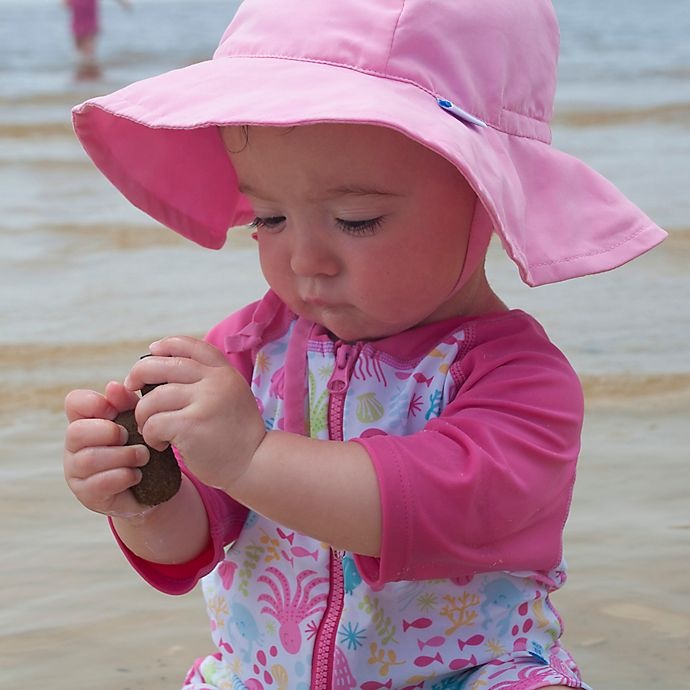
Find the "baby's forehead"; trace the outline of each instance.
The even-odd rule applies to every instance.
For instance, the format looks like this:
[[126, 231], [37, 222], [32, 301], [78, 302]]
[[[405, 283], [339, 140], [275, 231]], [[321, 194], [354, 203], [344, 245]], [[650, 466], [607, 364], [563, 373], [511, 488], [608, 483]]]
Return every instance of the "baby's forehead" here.
[[220, 128], [225, 145], [234, 163], [243, 167], [246, 159], [278, 165], [295, 166], [307, 165], [322, 168], [324, 175], [343, 167], [358, 171], [367, 171], [373, 176], [379, 173], [390, 176], [407, 174], [418, 179], [419, 171], [428, 171], [431, 175], [443, 170], [447, 175], [451, 169], [457, 175], [457, 169], [453, 163], [405, 134], [389, 127], [369, 124], [334, 122], [283, 127], [244, 125], [233, 125]]
[[398, 131], [386, 127], [364, 124], [336, 123], [321, 123], [288, 127], [233, 126], [222, 128], [223, 140], [238, 178], [240, 190], [255, 197], [266, 198], [269, 190], [276, 184], [296, 186], [301, 183], [304, 188], [318, 189], [321, 195], [325, 188], [347, 190], [341, 195], [399, 195], [408, 193], [412, 189], [430, 183], [453, 179], [460, 175], [456, 167], [446, 159]]

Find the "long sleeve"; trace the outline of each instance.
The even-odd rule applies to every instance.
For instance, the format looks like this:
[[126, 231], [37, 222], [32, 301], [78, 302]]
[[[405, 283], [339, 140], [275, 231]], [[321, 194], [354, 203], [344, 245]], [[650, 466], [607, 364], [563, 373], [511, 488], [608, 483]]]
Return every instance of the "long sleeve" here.
[[[143, 559], [132, 553], [113, 530], [114, 535], [126, 559], [142, 578], [157, 589], [169, 594], [183, 594], [191, 590], [201, 578], [210, 572], [223, 557], [225, 547], [237, 538], [247, 517], [248, 510], [222, 491], [205, 485], [196, 479], [185, 467], [183, 458], [177, 457], [182, 470], [194, 484], [203, 502], [209, 520], [209, 541], [206, 549], [190, 562], [172, 565], [157, 564]], [[253, 368], [253, 338], [246, 335], [259, 336], [279, 313], [275, 296], [270, 293], [263, 300], [246, 306], [220, 323], [207, 334], [206, 340], [223, 352], [230, 363], [250, 382]], [[226, 343], [229, 338], [235, 339], [241, 345], [235, 350], [229, 350]]]
[[377, 472], [382, 504], [382, 548], [380, 558], [357, 557], [358, 567], [372, 587], [402, 579], [466, 578], [478, 572], [502, 570], [546, 570], [560, 563], [563, 528], [569, 511], [583, 416], [583, 398], [580, 383], [564, 356], [548, 340], [537, 323], [526, 315], [517, 331], [495, 332], [504, 326], [489, 324], [475, 336], [477, 342], [453, 367], [452, 372], [458, 383], [458, 393], [437, 419], [432, 419], [422, 431], [405, 437], [377, 436], [356, 440], [367, 449]]

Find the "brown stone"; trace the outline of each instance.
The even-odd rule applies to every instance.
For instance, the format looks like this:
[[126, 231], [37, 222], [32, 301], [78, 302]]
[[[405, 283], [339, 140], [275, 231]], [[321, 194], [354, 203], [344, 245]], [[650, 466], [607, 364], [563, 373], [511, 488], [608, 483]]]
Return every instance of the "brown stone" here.
[[171, 447], [169, 445], [164, 451], [159, 451], [148, 446], [138, 431], [133, 409], [120, 413], [114, 421], [125, 428], [128, 433], [128, 440], [126, 445], [144, 445], [149, 449], [150, 458], [147, 464], [140, 468], [142, 472], [142, 481], [131, 489], [136, 499], [143, 505], [152, 506], [165, 502], [174, 496], [180, 488], [181, 482], [181, 472]]

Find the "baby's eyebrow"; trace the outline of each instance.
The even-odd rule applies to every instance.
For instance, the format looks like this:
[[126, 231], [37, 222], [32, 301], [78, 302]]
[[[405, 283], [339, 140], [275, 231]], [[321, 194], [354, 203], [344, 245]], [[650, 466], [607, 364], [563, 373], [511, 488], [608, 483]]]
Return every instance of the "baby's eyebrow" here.
[[253, 187], [249, 184], [238, 182], [238, 191], [243, 194], [250, 196], [261, 197], [261, 194]]
[[377, 187], [371, 187], [359, 185], [343, 185], [325, 190], [324, 196], [328, 197], [349, 196], [401, 196], [401, 194], [394, 192], [390, 190]]
[[[403, 195], [388, 189], [370, 186], [345, 184], [347, 185], [341, 185], [324, 190], [317, 195], [319, 199], [328, 199], [346, 196], [377, 196], [398, 197]], [[247, 183], [238, 183], [238, 190], [243, 194], [257, 198], [269, 200], [271, 197]]]

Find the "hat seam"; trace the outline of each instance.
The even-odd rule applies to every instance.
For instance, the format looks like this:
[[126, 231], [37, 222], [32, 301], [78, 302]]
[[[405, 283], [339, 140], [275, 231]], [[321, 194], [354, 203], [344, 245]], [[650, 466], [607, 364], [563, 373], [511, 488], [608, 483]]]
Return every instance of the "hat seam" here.
[[395, 24], [391, 33], [391, 36], [388, 48], [388, 52], [384, 68], [388, 74], [388, 68], [393, 50], [393, 46], [395, 42], [395, 38], [402, 15], [405, 9], [405, 0], [402, 0], [401, 7], [395, 22]]
[[554, 260], [542, 262], [535, 264], [531, 264], [531, 268], [537, 268], [575, 261], [588, 257], [597, 256], [607, 253], [620, 247], [630, 241], [634, 239], [647, 229], [654, 227], [649, 221], [644, 221], [630, 234], [617, 243], [604, 248]]
[[406, 83], [416, 87], [435, 98], [439, 97], [440, 95], [411, 79], [373, 69], [367, 69], [351, 64], [319, 59], [277, 54], [251, 54], [237, 53], [239, 54], [224, 55], [220, 58], [215, 59], [230, 59], [234, 58], [251, 59], [260, 58], [284, 60], [312, 63], [344, 68], [361, 73], [383, 78], [389, 78], [399, 82]]
[[549, 121], [527, 115], [503, 106], [500, 109], [500, 113], [509, 113], [510, 115], [533, 124], [539, 129], [544, 129], [545, 133], [542, 135], [521, 133], [499, 116], [501, 123], [500, 128], [495, 126], [494, 128], [508, 135], [514, 136], [540, 142], [545, 144], [550, 145], [552, 141], [552, 133]]

